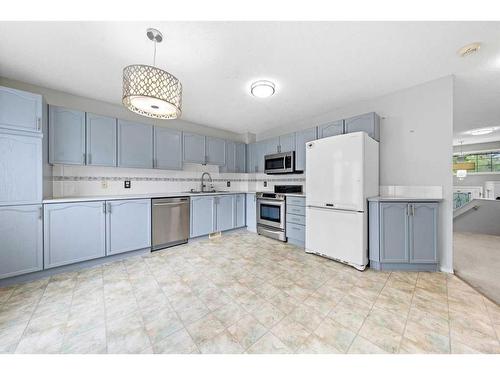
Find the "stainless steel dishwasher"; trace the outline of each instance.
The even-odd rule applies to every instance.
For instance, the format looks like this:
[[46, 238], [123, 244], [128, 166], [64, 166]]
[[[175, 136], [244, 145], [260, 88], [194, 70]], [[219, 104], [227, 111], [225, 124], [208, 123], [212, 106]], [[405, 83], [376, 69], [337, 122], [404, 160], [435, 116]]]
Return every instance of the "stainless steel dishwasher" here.
[[153, 251], [188, 242], [190, 221], [190, 202], [188, 197], [178, 197], [176, 198], [162, 198], [152, 199], [152, 249]]

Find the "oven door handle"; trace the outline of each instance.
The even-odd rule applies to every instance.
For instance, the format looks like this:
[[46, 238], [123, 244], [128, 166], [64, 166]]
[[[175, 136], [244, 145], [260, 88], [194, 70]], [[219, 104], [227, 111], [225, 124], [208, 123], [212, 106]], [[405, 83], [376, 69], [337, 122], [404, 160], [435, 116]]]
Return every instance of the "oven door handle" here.
[[277, 206], [281, 206], [285, 204], [285, 201], [283, 200], [268, 200], [260, 198], [257, 198], [258, 205], [259, 204], [263, 204], [261, 203], [268, 204], [272, 204]]

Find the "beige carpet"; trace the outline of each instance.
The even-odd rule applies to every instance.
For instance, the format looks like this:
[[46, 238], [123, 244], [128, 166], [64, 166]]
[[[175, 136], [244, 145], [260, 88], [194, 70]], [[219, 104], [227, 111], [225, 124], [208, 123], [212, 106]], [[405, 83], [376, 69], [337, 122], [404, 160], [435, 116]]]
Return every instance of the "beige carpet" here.
[[457, 275], [491, 299], [500, 305], [500, 236], [487, 235], [465, 232], [454, 232], [454, 268]]

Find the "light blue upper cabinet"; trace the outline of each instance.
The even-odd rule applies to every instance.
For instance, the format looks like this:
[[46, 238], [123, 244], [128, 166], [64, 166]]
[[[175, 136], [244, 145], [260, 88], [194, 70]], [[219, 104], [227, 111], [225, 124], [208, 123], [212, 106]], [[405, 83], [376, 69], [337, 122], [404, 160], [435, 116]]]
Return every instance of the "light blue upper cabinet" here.
[[296, 137], [295, 133], [290, 133], [292, 134], [283, 135], [279, 137], [279, 152], [283, 152], [296, 151]]
[[225, 156], [226, 147], [225, 146], [226, 141], [223, 139], [212, 137], [206, 137], [206, 147], [207, 161], [206, 159], [207, 164], [213, 164], [221, 166], [225, 164], [226, 157]]
[[182, 170], [182, 132], [177, 130], [160, 127], [154, 127], [154, 168], [172, 170]]
[[42, 205], [27, 205], [25, 206], [12, 206], [0, 207], [0, 237], [1, 241], [0, 262], [0, 279], [10, 277], [41, 270], [43, 267], [42, 226]]
[[107, 166], [117, 166], [117, 122], [116, 118], [111, 118], [90, 113], [86, 113], [86, 165]]
[[247, 193], [246, 196], [246, 225], [248, 230], [254, 232], [256, 232], [256, 194], [254, 193]]
[[238, 173], [245, 173], [246, 169], [246, 144], [242, 143], [236, 143], [236, 148], [235, 153], [236, 151], [235, 162], [235, 172]]
[[42, 199], [43, 174], [42, 167], [42, 140], [39, 135], [25, 135], [11, 134], [7, 131], [4, 133], [0, 131], [0, 205], [30, 204], [41, 203]]
[[221, 195], [215, 197], [216, 207], [216, 231], [223, 231], [233, 229], [234, 223], [233, 195]]
[[246, 203], [245, 194], [237, 194], [233, 196], [234, 203], [233, 201], [234, 212], [234, 220], [233, 227], [235, 228], [239, 228], [245, 226], [246, 222]]
[[265, 157], [268, 153], [268, 143], [265, 141], [260, 141], [255, 144], [255, 158], [256, 172], [264, 173], [265, 163]]
[[14, 129], [19, 130], [33, 132], [42, 132], [42, 96], [37, 94], [22, 91], [5, 87], [0, 87], [0, 128]]
[[201, 164], [205, 164], [206, 160], [206, 153], [205, 136], [200, 135], [191, 133], [183, 132], [183, 160], [184, 162]]
[[106, 254], [111, 255], [139, 249], [149, 248], [151, 245], [151, 199], [136, 199], [134, 200], [124, 200], [110, 201], [106, 202], [107, 208], [107, 220], [106, 231], [107, 247]]
[[280, 138], [278, 137], [274, 137], [276, 138], [271, 138], [264, 141], [265, 145], [264, 157], [266, 155], [273, 154], [281, 152], [280, 149]]
[[344, 120], [337, 120], [339, 121], [335, 121], [331, 122], [318, 126], [318, 139], [339, 135], [344, 133]]
[[96, 202], [86, 202], [51, 204], [44, 205], [44, 265], [46, 269], [105, 256], [106, 242], [105, 229], [106, 225], [105, 202], [100, 201]]
[[214, 196], [200, 196], [196, 197], [191, 197], [190, 214], [190, 237], [196, 237], [215, 232], [215, 205]]
[[246, 173], [253, 173], [257, 172], [256, 155], [256, 143], [252, 143], [247, 145], [246, 160]]
[[409, 258], [407, 242], [408, 244], [408, 207], [407, 203], [384, 203], [386, 202], [380, 204], [380, 261], [390, 263], [407, 263]]
[[236, 168], [236, 146], [235, 142], [231, 141], [226, 141], [226, 150], [225, 155], [226, 159], [225, 164], [221, 169], [221, 171], [226, 172], [232, 173], [235, 172]]
[[122, 167], [137, 168], [153, 168], [153, 126], [122, 120], [118, 120], [118, 166]]
[[49, 106], [49, 162], [52, 164], [60, 164], [85, 165], [85, 112], [68, 109], [63, 107]]
[[378, 141], [379, 141], [380, 137], [379, 138], [380, 118], [376, 113], [372, 112], [361, 115], [349, 118], [344, 120], [345, 128], [345, 133], [349, 133], [362, 131], [366, 132], [369, 136]]
[[296, 152], [295, 157], [296, 169], [299, 171], [304, 171], [306, 164], [306, 148], [305, 144], [310, 141], [317, 140], [317, 127], [312, 128], [296, 132], [295, 135], [295, 143], [296, 141], [295, 150]]
[[436, 263], [438, 259], [437, 252], [437, 235], [438, 203], [412, 203], [410, 206], [411, 211], [410, 222], [410, 247], [409, 251], [410, 259], [410, 263]]

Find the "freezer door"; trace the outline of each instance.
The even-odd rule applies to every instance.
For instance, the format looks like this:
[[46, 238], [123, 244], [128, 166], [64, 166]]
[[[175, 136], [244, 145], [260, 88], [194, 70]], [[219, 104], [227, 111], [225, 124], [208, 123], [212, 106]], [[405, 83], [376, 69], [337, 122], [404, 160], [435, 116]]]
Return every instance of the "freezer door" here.
[[365, 213], [350, 211], [337, 210], [313, 207], [306, 207], [306, 240], [305, 244], [306, 252], [314, 253], [349, 264], [359, 269], [364, 269], [368, 262], [367, 237], [367, 219]]
[[344, 135], [334, 136], [306, 143], [306, 179], [307, 205], [359, 211], [364, 211], [365, 204], [363, 187], [364, 161], [364, 141], [362, 132]]

